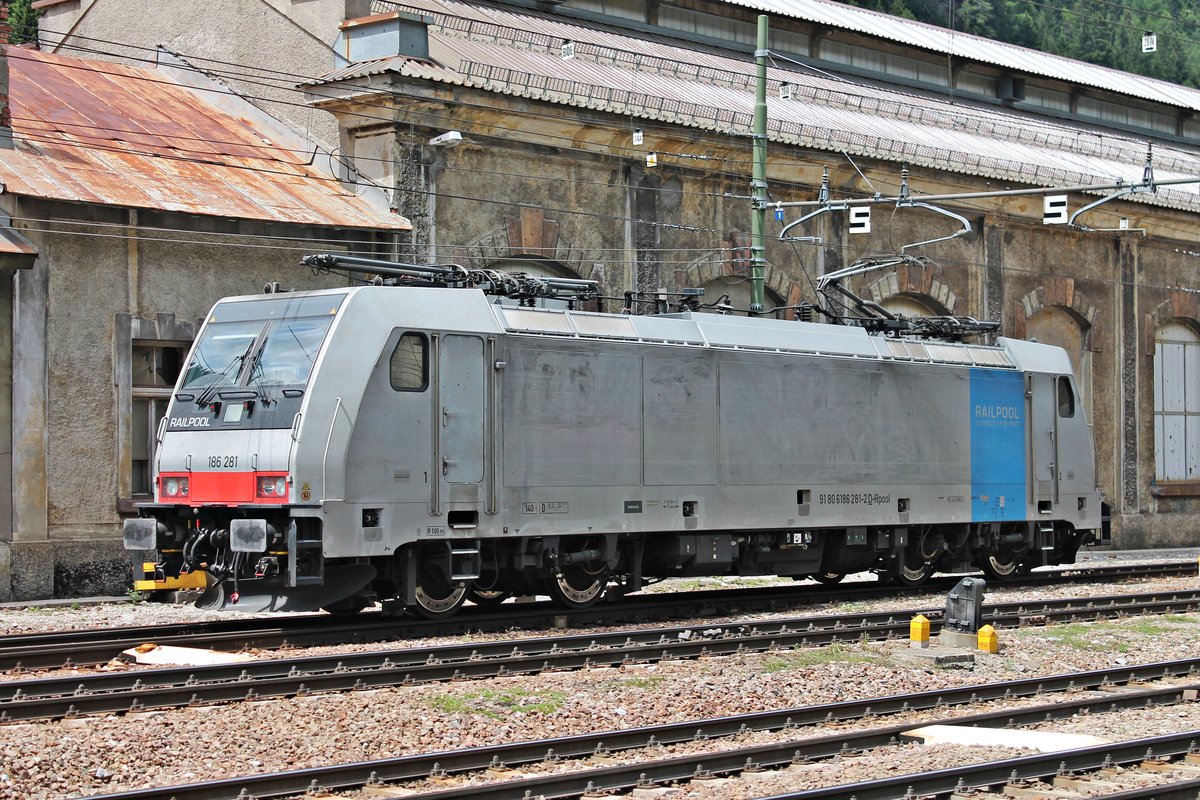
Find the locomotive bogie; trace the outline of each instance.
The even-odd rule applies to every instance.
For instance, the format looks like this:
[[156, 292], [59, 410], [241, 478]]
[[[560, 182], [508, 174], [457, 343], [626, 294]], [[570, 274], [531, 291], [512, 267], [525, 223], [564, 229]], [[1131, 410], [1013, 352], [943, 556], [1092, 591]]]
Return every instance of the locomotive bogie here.
[[[683, 313], [638, 317], [498, 306], [476, 289], [370, 287], [222, 301], [210, 315], [161, 429], [155, 501], [125, 527], [129, 549], [158, 549], [165, 573], [206, 569], [227, 598], [257, 593], [262, 607], [357, 609], [375, 598], [431, 617], [452, 613], [469, 598], [487, 604], [512, 595], [547, 594], [570, 608], [594, 604], [608, 587], [632, 592], [651, 580], [674, 576], [776, 575], [832, 581], [868, 569], [898, 583], [919, 583], [935, 570], [981, 569], [1000, 579], [1043, 564], [1071, 561], [1080, 544], [1104, 537], [1091, 436], [1065, 354], [1056, 348], [1008, 339], [990, 347], [871, 336], [855, 327]], [[204, 371], [194, 363], [203, 352], [215, 359]], [[269, 348], [270, 374], [257, 368]], [[295, 333], [287, 349], [274, 339]]]

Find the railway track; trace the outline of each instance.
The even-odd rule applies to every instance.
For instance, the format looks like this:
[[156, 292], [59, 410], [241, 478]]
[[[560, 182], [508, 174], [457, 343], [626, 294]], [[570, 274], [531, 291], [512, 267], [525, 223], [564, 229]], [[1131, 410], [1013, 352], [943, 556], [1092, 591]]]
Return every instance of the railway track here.
[[[526, 776], [488, 784], [454, 781], [454, 787], [407, 796], [427, 799], [567, 797], [792, 765], [890, 745], [916, 724], [910, 719], [851, 731], [841, 728], [819, 736], [787, 736], [791, 732], [849, 722], [870, 722], [885, 717], [932, 709], [969, 708], [996, 701], [1057, 700], [921, 721], [919, 725], [950, 724], [961, 726], [1012, 727], [1072, 716], [1177, 703], [1200, 688], [1196, 682], [1147, 688], [1134, 683], [1195, 676], [1200, 667], [1200, 658], [957, 688], [808, 706], [478, 748], [439, 752], [95, 796], [111, 800], [230, 800], [251, 797], [261, 800], [313, 792], [343, 790], [433, 778], [445, 783], [454, 777], [487, 769], [495, 772], [568, 759], [602, 759], [633, 751], [646, 751], [627, 763]], [[1148, 749], [1159, 758], [1195, 751], [1199, 730], [1180, 735], [1162, 736], [1040, 756], [1028, 756], [985, 765], [913, 775], [798, 793], [794, 797], [900, 798], [913, 786], [916, 795], [951, 791], [959, 784], [979, 786], [1056, 774], [1064, 762], [1071, 769], [1094, 769], [1106, 764], [1131, 764], [1146, 758]], [[705, 742], [761, 730], [785, 735], [774, 743], [662, 758], [657, 748], [678, 743]]]
[[[911, 618], [919, 613], [928, 616], [936, 633], [941, 610], [929, 608], [842, 616], [814, 616], [551, 637], [281, 659], [199, 667], [147, 669], [56, 678], [0, 682], [0, 723], [235, 702], [453, 680], [473, 679], [766, 651], [843, 642], [906, 638]], [[1200, 590], [1090, 598], [999, 604], [985, 607], [985, 620], [999, 629], [1067, 621], [1088, 621], [1141, 614], [1180, 613], [1200, 608]]]
[[[895, 595], [903, 589], [870, 581], [836, 586], [794, 586], [690, 592], [684, 595], [636, 595], [581, 611], [566, 612], [548, 603], [508, 604], [501, 609], [469, 608], [447, 620], [430, 621], [365, 613], [349, 619], [322, 614], [298, 616], [223, 620], [215, 622], [134, 628], [106, 629], [0, 636], [0, 670], [12, 673], [103, 664], [116, 657], [121, 651], [146, 642], [234, 651], [249, 648], [265, 649], [393, 641], [467, 633], [562, 627], [567, 623], [577, 626], [623, 624], [640, 621], [689, 618], [697, 615], [772, 610], [794, 606], [871, 600]], [[1143, 565], [1110, 565], [1088, 568], [1078, 566], [1035, 573], [1004, 586], [1058, 585], [1065, 580], [1085, 579], [1100, 582], [1195, 575], [1195, 561]], [[921, 593], [945, 591], [954, 586], [958, 578], [938, 578], [915, 591]]]

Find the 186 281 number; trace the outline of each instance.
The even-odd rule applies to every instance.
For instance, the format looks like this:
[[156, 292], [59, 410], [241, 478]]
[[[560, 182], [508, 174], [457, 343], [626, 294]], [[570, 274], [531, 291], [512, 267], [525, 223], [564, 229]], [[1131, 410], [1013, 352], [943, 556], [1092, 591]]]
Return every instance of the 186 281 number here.
[[208, 467], [211, 469], [233, 469], [237, 467], [238, 457], [227, 455], [223, 456], [217, 455], [208, 457]]

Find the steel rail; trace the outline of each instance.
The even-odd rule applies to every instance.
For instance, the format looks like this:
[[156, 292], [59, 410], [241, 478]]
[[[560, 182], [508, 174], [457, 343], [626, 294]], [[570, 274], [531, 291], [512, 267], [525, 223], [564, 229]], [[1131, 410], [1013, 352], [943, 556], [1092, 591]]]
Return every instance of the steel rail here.
[[[298, 794], [314, 789], [332, 791], [467, 772], [606, 755], [614, 752], [708, 740], [755, 731], [787, 731], [917, 711], [1108, 688], [1119, 684], [1193, 674], [1200, 659], [1123, 667], [1119, 670], [1070, 673], [1015, 681], [833, 703], [524, 742], [422, 754], [100, 795], [88, 800], [231, 800], [249, 797], [263, 799]], [[913, 726], [939, 724], [994, 726], [1016, 726], [1076, 715], [1176, 703], [1197, 684], [1105, 693], [1101, 696], [922, 721], [905, 721], [859, 731], [846, 731], [739, 749], [509, 781], [489, 787], [458, 786], [450, 790], [421, 794], [422, 798], [577, 796], [589, 790], [626, 789], [644, 784], [687, 779], [707, 773], [736, 772], [752, 767], [780, 766], [890, 744]]]
[[[837, 616], [817, 616], [591, 634], [284, 659], [272, 659], [226, 665], [150, 669], [69, 677], [0, 682], [0, 723], [255, 700], [453, 680], [474, 679], [724, 655], [847, 642], [901, 638], [907, 634], [911, 615], [922, 612], [933, 618], [931, 629], [938, 630], [938, 610], [919, 609], [907, 612], [882, 612]], [[1191, 592], [1045, 601], [1036, 605], [1023, 602], [997, 605], [984, 617], [995, 626], [1005, 628], [1056, 621], [1120, 617], [1150, 610], [1169, 613], [1200, 607], [1200, 590]]]
[[[637, 620], [678, 618], [731, 610], [771, 610], [798, 604], [832, 603], [874, 599], [905, 593], [918, 594], [952, 588], [959, 578], [940, 578], [914, 590], [868, 582], [835, 586], [792, 586], [694, 592], [683, 595], [633, 595], [588, 609], [568, 612], [547, 603], [507, 605], [501, 610], [470, 607], [451, 619], [434, 621], [387, 617], [369, 612], [346, 619], [323, 614], [299, 616], [225, 620], [175, 625], [96, 629], [0, 636], [0, 671], [14, 672], [105, 664], [124, 650], [150, 641], [160, 644], [229, 650], [278, 648], [391, 641], [467, 633], [492, 632], [522, 628], [553, 628], [565, 621], [580, 626]], [[1174, 562], [1144, 565], [1109, 565], [1097, 568], [1071, 567], [1032, 574], [1002, 586], [1057, 585], [1068, 579], [1112, 581], [1134, 578], [1171, 577], [1196, 573], [1196, 562]]]

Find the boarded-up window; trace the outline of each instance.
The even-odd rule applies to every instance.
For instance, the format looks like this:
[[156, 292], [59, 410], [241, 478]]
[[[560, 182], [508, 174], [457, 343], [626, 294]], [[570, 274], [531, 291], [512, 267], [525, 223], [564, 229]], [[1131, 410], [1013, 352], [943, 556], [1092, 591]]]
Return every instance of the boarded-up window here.
[[1157, 334], [1154, 361], [1154, 425], [1156, 474], [1157, 480], [1191, 480], [1200, 477], [1200, 339], [1194, 331], [1179, 322], [1162, 325]]

